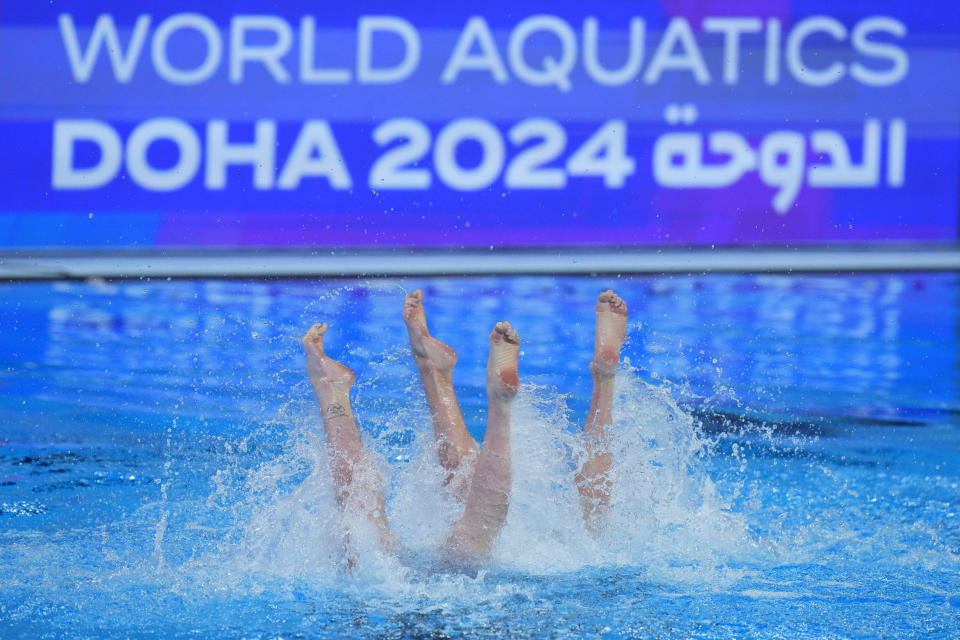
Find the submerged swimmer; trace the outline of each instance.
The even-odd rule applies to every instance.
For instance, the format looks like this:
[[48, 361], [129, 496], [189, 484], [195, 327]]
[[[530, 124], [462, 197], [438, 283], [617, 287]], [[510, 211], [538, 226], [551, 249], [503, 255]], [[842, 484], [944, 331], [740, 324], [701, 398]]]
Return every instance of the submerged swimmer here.
[[[518, 362], [519, 337], [508, 322], [498, 322], [491, 331], [486, 383], [488, 404], [487, 427], [480, 450], [467, 430], [453, 386], [452, 372], [458, 358], [454, 350], [428, 333], [422, 292], [417, 290], [405, 297], [403, 316], [430, 410], [441, 465], [448, 473], [445, 481], [464, 508], [463, 515], [452, 526], [440, 553], [453, 566], [480, 567], [487, 561], [494, 541], [507, 519], [511, 489], [510, 415], [512, 402], [519, 388]], [[384, 550], [394, 552], [399, 547], [387, 520], [382, 482], [361, 440], [348, 395], [356, 376], [349, 368], [325, 355], [322, 338], [329, 328], [325, 322], [311, 327], [302, 340], [307, 357], [307, 371], [321, 409], [331, 461], [336, 500], [341, 509], [358, 509], [375, 526]], [[610, 290], [601, 293], [597, 299], [594, 355], [590, 367], [593, 378], [593, 393], [584, 431], [586, 456], [575, 473], [582, 514], [589, 528], [596, 532], [610, 502], [611, 482], [608, 474], [611, 464], [607, 431], [612, 423], [613, 383], [625, 334], [627, 308], [623, 300]]]

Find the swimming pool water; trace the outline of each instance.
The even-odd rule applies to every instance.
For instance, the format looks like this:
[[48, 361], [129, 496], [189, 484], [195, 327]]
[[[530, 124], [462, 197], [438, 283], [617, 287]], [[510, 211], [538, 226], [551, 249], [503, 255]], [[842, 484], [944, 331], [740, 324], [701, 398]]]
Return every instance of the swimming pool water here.
[[[441, 278], [358, 281], [160, 281], [13, 283], [0, 286], [0, 637], [446, 637], [951, 638], [960, 636], [960, 372], [960, 278], [948, 273], [866, 275]], [[354, 408], [391, 481], [388, 511], [392, 526], [409, 546], [428, 555], [452, 517], [430, 449], [430, 423], [399, 314], [404, 291], [423, 287], [431, 330], [460, 353], [455, 378], [467, 424], [482, 439], [487, 335], [494, 321], [508, 318], [524, 338], [520, 361], [522, 391], [514, 426], [514, 496], [490, 569], [476, 577], [446, 574], [372, 553], [355, 571], [339, 571], [338, 525], [322, 455], [309, 446], [320, 420], [304, 376], [298, 337], [315, 320], [331, 323], [328, 351], [357, 371]], [[594, 298], [608, 285], [626, 298], [631, 311], [624, 366], [618, 375], [615, 509], [599, 541], [585, 534], [571, 505], [568, 456], [589, 400]]]

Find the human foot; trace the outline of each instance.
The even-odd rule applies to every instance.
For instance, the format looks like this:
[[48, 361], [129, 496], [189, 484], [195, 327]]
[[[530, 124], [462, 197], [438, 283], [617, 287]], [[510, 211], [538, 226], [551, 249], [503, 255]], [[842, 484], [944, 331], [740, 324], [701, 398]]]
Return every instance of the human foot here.
[[599, 294], [596, 306], [596, 324], [594, 357], [591, 363], [591, 370], [596, 375], [609, 377], [614, 375], [619, 361], [620, 351], [626, 336], [627, 304], [610, 289]]
[[439, 371], [451, 371], [457, 361], [457, 354], [451, 347], [431, 336], [427, 328], [425, 313], [422, 303], [423, 299], [423, 293], [420, 289], [406, 295], [404, 302], [403, 318], [408, 330], [411, 345], [417, 364]]
[[490, 335], [490, 351], [487, 368], [487, 377], [488, 395], [492, 393], [504, 399], [509, 399], [515, 396], [519, 387], [518, 367], [519, 337], [508, 322], [498, 322]]
[[355, 379], [355, 373], [344, 365], [328, 357], [323, 351], [323, 337], [328, 329], [327, 323], [319, 323], [312, 326], [303, 337], [301, 341], [307, 356], [307, 371], [311, 382], [315, 388], [319, 386], [347, 389], [352, 385]]

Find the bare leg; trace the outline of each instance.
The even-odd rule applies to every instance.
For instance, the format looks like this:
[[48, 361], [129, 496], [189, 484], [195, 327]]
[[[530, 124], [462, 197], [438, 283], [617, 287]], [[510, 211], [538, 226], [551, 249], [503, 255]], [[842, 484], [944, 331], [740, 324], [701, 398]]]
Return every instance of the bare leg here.
[[511, 405], [519, 386], [518, 370], [519, 337], [506, 321], [496, 324], [490, 336], [490, 351], [487, 367], [488, 423], [463, 515], [452, 527], [446, 550], [458, 563], [479, 564], [489, 555], [494, 540], [505, 522], [508, 510], [512, 479], [510, 441], [510, 415]]
[[609, 505], [611, 485], [608, 474], [612, 462], [608, 447], [608, 428], [612, 423], [612, 409], [615, 374], [626, 333], [627, 306], [625, 302], [611, 290], [599, 294], [596, 309], [596, 322], [594, 356], [590, 366], [593, 377], [593, 390], [589, 412], [584, 430], [584, 435], [587, 457], [575, 478], [580, 496], [583, 515], [589, 526], [596, 529], [599, 520]]
[[387, 551], [394, 549], [394, 539], [389, 527], [385, 511], [385, 502], [379, 477], [365, 449], [354, 418], [349, 397], [349, 391], [355, 379], [355, 374], [344, 365], [326, 356], [323, 350], [323, 337], [329, 327], [325, 322], [312, 326], [301, 340], [307, 356], [307, 371], [321, 409], [328, 445], [331, 451], [331, 462], [337, 502], [341, 509], [357, 507], [364, 510], [368, 518], [378, 530], [381, 542]]
[[465, 500], [476, 457], [477, 445], [467, 430], [453, 386], [452, 372], [457, 360], [457, 354], [451, 347], [430, 336], [422, 303], [424, 293], [418, 290], [407, 295], [404, 302], [403, 317], [407, 327], [415, 360], [417, 364], [432, 416], [434, 430], [441, 465], [450, 472], [444, 483], [450, 483], [456, 476], [460, 482], [454, 482], [454, 493], [461, 502]]

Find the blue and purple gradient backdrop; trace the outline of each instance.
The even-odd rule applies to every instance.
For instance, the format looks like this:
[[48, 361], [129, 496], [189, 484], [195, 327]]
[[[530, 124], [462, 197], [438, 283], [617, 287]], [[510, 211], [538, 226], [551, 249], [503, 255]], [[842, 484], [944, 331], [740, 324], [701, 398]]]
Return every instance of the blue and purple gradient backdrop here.
[[[917, 3], [889, 0], [835, 2], [831, 0], [673, 1], [635, 3], [515, 2], [415, 4], [238, 1], [206, 4], [176, 0], [158, 2], [2, 0], [0, 22], [0, 247], [350, 246], [738, 245], [915, 241], [954, 242], [958, 232], [958, 163], [960, 156], [960, 3], [946, 0]], [[328, 120], [353, 180], [352, 191], [335, 191], [325, 179], [307, 178], [295, 190], [255, 190], [248, 166], [229, 169], [226, 190], [207, 190], [202, 170], [183, 188], [169, 192], [148, 191], [121, 174], [101, 189], [56, 191], [51, 184], [53, 122], [64, 118], [95, 118], [109, 123], [124, 139], [138, 123], [160, 116], [183, 119], [203, 138], [207, 121], [221, 117], [229, 122], [231, 141], [249, 140], [258, 117], [278, 122], [277, 166], [281, 168], [305, 119]], [[420, 191], [373, 191], [366, 186], [368, 169], [383, 151], [370, 137], [377, 124], [394, 117], [419, 118], [435, 135], [447, 122], [466, 117], [485, 118], [503, 134], [515, 123], [530, 117], [553, 118], [565, 128], [569, 143], [555, 167], [608, 119], [623, 119], [628, 124], [628, 152], [637, 162], [623, 189], [607, 188], [599, 177], [570, 177], [565, 188], [556, 190], [507, 189], [502, 175], [483, 191], [452, 190], [434, 177], [432, 188]], [[663, 112], [670, 103], [691, 103], [700, 111], [695, 131], [733, 130], [754, 145], [769, 131], [830, 128], [844, 135], [858, 161], [864, 120], [902, 118], [908, 125], [905, 180], [901, 188], [829, 189], [803, 187], [786, 214], [778, 214], [770, 203], [775, 191], [752, 171], [732, 186], [716, 189], [670, 189], [655, 183], [650, 154], [657, 137], [670, 131]], [[614, 67], [623, 61], [630, 16], [642, 16], [647, 26], [644, 71], [671, 16], [689, 19], [713, 81], [699, 86], [688, 72], [668, 72], [653, 86], [638, 80], [619, 87], [601, 87], [587, 76], [579, 59], [571, 76], [572, 91], [526, 85], [515, 78], [499, 86], [484, 72], [464, 72], [454, 85], [441, 84], [439, 77], [469, 16], [479, 14], [487, 18], [504, 59], [510, 30], [525, 17], [540, 13], [559, 15], [579, 32], [585, 16], [597, 16], [609, 47], [600, 57]], [[884, 15], [903, 21], [909, 33], [897, 43], [908, 53], [910, 66], [905, 79], [890, 87], [868, 87], [847, 77], [827, 87], [812, 87], [796, 82], [784, 68], [778, 85], [763, 82], [763, 35], [742, 37], [740, 80], [733, 87], [722, 83], [722, 35], [702, 33], [703, 16], [779, 17], [786, 34], [792, 24], [812, 15], [829, 15], [850, 28], [865, 16]], [[166, 17], [179, 12], [198, 12], [216, 21], [225, 39], [224, 60], [211, 79], [195, 86], [174, 86], [160, 79], [150, 62], [149, 38], [130, 83], [118, 84], [102, 50], [90, 82], [74, 83], [57, 20], [60, 13], [72, 14], [84, 48], [98, 14], [111, 13], [125, 45], [138, 14], [152, 14], [151, 30]], [[397, 15], [415, 24], [423, 40], [422, 59], [414, 75], [398, 85], [305, 85], [297, 82], [297, 28], [301, 15], [315, 15], [320, 32], [318, 57], [330, 66], [354, 67], [357, 17], [375, 14]], [[279, 85], [260, 67], [250, 64], [243, 84], [229, 83], [226, 39], [231, 16], [250, 13], [282, 15], [294, 28], [295, 42], [284, 61], [294, 81]], [[809, 39], [811, 66], [855, 58], [850, 43], [820, 35]], [[186, 66], [202, 57], [200, 38], [183, 37], [169, 55]], [[157, 168], [175, 164], [178, 155], [170, 142], [151, 145], [148, 158]], [[97, 154], [81, 145], [76, 148], [81, 160], [93, 164]], [[470, 167], [471, 145], [462, 145], [458, 157]], [[889, 65], [885, 60], [865, 59], [878, 69]], [[388, 61], [397, 51], [377, 52]], [[431, 168], [429, 153], [421, 166]]]

